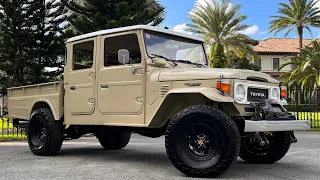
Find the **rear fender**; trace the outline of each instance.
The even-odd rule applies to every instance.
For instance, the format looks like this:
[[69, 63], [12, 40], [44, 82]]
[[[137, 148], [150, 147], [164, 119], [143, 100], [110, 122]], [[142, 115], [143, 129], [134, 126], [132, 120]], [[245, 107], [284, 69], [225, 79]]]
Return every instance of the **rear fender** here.
[[46, 99], [38, 99], [38, 100], [34, 102], [31, 111], [30, 109], [30, 114], [32, 114], [34, 110], [41, 108], [46, 108], [50, 109], [52, 113], [55, 120], [60, 120], [61, 117], [58, 112], [56, 112], [52, 104], [53, 103]]

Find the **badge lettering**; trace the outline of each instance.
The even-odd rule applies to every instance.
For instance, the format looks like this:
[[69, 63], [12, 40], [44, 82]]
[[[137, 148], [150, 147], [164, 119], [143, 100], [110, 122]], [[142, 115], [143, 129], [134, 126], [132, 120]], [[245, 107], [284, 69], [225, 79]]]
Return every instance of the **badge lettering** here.
[[194, 86], [200, 86], [202, 84], [200, 83], [186, 83], [183, 85], [191, 87]]
[[265, 94], [263, 93], [250, 92], [250, 95], [253, 97], [265, 97]]

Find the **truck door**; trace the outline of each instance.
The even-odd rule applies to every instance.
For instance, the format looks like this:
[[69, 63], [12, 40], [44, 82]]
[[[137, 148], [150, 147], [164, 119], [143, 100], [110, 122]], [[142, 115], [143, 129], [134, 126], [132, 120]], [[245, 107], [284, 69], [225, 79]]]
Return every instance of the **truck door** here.
[[67, 77], [65, 74], [65, 93], [66, 101], [65, 106], [66, 113], [73, 115], [86, 115], [94, 113], [95, 101], [95, 93], [94, 89], [95, 85], [95, 63], [97, 39], [95, 38], [90, 39], [86, 39], [82, 41], [78, 41], [70, 44], [68, 49], [69, 53], [68, 62], [65, 71], [67, 73]]
[[[99, 74], [97, 78], [98, 86], [97, 84], [98, 92], [98, 108], [101, 115], [112, 115], [141, 114], [143, 109], [143, 104], [144, 100], [143, 95], [143, 77], [144, 72], [142, 62], [142, 55], [140, 49], [139, 42], [137, 34], [132, 32], [133, 33], [125, 33], [114, 35], [102, 36], [101, 41], [102, 53], [101, 62], [99, 66]], [[127, 49], [130, 54], [130, 64], [121, 65], [118, 61], [118, 51], [121, 49]], [[143, 119], [141, 119], [142, 123]]]

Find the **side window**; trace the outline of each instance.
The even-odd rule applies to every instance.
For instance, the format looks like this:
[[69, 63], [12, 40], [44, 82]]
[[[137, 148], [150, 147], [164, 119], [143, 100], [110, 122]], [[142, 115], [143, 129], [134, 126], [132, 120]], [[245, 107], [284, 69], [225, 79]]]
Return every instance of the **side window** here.
[[130, 57], [130, 64], [137, 64], [141, 63], [141, 56], [139, 44], [137, 35], [135, 34], [129, 34], [127, 35], [123, 35], [114, 37], [106, 38], [104, 42], [104, 67], [108, 66], [121, 65], [118, 61], [118, 51], [121, 49], [126, 49], [129, 51]]
[[94, 41], [87, 41], [89, 42], [78, 43], [80, 44], [75, 44], [73, 47], [73, 70], [87, 69], [92, 67], [93, 63], [94, 47]]

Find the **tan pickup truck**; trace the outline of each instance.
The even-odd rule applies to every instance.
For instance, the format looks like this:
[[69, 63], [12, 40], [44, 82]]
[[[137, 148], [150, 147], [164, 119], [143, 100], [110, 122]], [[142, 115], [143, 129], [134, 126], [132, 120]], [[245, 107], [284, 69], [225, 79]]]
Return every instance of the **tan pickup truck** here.
[[52, 155], [57, 154], [61, 147], [63, 140], [70, 139], [76, 139], [87, 133], [93, 133], [105, 149], [114, 150], [123, 148], [128, 144], [132, 131], [144, 136], [155, 138], [165, 135], [165, 145], [168, 156], [174, 166], [184, 174], [195, 177], [215, 177], [225, 172], [238, 156], [249, 163], [273, 163], [281, 159], [289, 151], [290, 144], [297, 141], [292, 131], [310, 129], [310, 121], [298, 120], [284, 109], [286, 89], [279, 86], [279, 82], [266, 74], [247, 70], [227, 69], [214, 69], [207, 67], [208, 63], [202, 39], [195, 36], [191, 36], [148, 26], [133, 26], [90, 33], [71, 38], [66, 43], [66, 60], [64, 70], [64, 82], [57, 82], [10, 88], [8, 90], [8, 107], [9, 117], [13, 119], [15, 124], [28, 122], [28, 141], [31, 151], [37, 155]]

